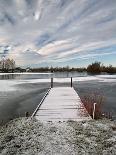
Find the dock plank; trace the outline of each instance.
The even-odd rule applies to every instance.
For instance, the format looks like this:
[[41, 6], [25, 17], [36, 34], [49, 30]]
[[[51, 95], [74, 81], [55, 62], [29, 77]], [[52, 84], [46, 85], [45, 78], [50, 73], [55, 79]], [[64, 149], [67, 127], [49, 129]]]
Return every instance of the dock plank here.
[[92, 118], [90, 116], [84, 107], [81, 101], [79, 96], [74, 89], [75, 88], [67, 87], [54, 87], [56, 88], [52, 88], [42, 104], [37, 112], [36, 111], [35, 117], [37, 120], [44, 121], [60, 121], [75, 120], [73, 121], [88, 120]]

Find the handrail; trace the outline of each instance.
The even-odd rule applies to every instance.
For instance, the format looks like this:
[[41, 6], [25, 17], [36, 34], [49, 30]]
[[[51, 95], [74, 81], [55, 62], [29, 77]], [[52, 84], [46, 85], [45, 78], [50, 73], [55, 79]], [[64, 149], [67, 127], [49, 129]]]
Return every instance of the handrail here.
[[33, 113], [31, 117], [31, 118], [35, 116], [36, 113], [45, 99], [49, 92], [50, 92], [51, 88], [50, 87], [46, 93], [37, 107]]

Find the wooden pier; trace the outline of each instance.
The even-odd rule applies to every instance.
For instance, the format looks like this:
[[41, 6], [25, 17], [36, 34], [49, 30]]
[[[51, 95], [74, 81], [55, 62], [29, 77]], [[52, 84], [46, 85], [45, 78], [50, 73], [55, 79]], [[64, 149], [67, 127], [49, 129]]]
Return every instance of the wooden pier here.
[[[62, 121], [66, 121], [70, 120], [77, 121], [86, 120], [90, 120], [91, 118], [87, 111], [86, 110], [80, 99], [80, 98], [72, 86], [72, 82], [71, 83], [71, 87], [54, 87], [54, 89], [52, 84], [52, 87], [46, 94], [41, 102], [38, 106], [36, 110], [35, 111], [32, 116], [34, 116], [37, 120], [44, 121], [56, 121], [54, 122]], [[72, 79], [70, 80], [72, 81]]]

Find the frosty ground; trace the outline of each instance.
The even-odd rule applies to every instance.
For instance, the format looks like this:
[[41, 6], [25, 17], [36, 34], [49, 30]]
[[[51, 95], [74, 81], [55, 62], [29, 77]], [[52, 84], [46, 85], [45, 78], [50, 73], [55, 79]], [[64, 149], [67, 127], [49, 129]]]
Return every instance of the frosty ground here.
[[64, 122], [53, 123], [53, 122], [42, 123], [37, 121], [37, 120], [29, 118], [19, 118], [12, 121], [5, 125], [0, 127], [0, 154], [3, 155], [115, 155], [116, 151], [116, 123], [112, 121], [106, 119], [94, 121], [95, 120], [76, 122], [72, 121]]

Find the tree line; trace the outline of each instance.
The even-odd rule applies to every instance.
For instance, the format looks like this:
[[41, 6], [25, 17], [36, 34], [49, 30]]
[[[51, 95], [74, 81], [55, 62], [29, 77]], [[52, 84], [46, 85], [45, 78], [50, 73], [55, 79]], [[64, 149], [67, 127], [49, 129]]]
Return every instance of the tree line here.
[[88, 66], [86, 70], [88, 71], [86, 72], [95, 73], [99, 73], [103, 72], [110, 73], [116, 73], [116, 67], [111, 66], [113, 65], [105, 66], [100, 62], [95, 62], [89, 65]]
[[12, 59], [8, 59], [10, 58], [6, 59], [2, 59], [0, 62], [0, 72], [14, 72], [15, 68], [15, 61]]
[[64, 67], [46, 67], [30, 68], [31, 67], [26, 68], [16, 67], [15, 61], [12, 59], [13, 60], [8, 59], [4, 60], [4, 58], [1, 62], [0, 60], [0, 72], [69, 72], [74, 71], [81, 72], [96, 73], [106, 72], [107, 73], [116, 73], [116, 67], [114, 67], [111, 65], [108, 66], [104, 66], [101, 62], [97, 62], [97, 61], [89, 65], [85, 68], [86, 67], [72, 67], [72, 68], [68, 66]]
[[64, 72], [67, 71], [65, 72], [69, 71], [68, 72], [72, 71], [76, 71], [81, 72], [86, 71], [86, 68], [71, 68], [68, 66], [66, 67], [46, 67], [32, 68], [29, 70], [32, 72], [46, 72], [44, 71], [51, 72]]
[[81, 72], [96, 73], [106, 72], [107, 73], [116, 73], [116, 67], [111, 66], [113, 65], [105, 66], [100, 62], [95, 62], [87, 66], [87, 68], [82, 67], [78, 68], [79, 67], [74, 67], [70, 68], [69, 66], [63, 67], [45, 67], [33, 68], [29, 70], [32, 72], [43, 72], [47, 71], [50, 72], [48, 71], [53, 72], [62, 72], [69, 71], [67, 72], [74, 71]]

